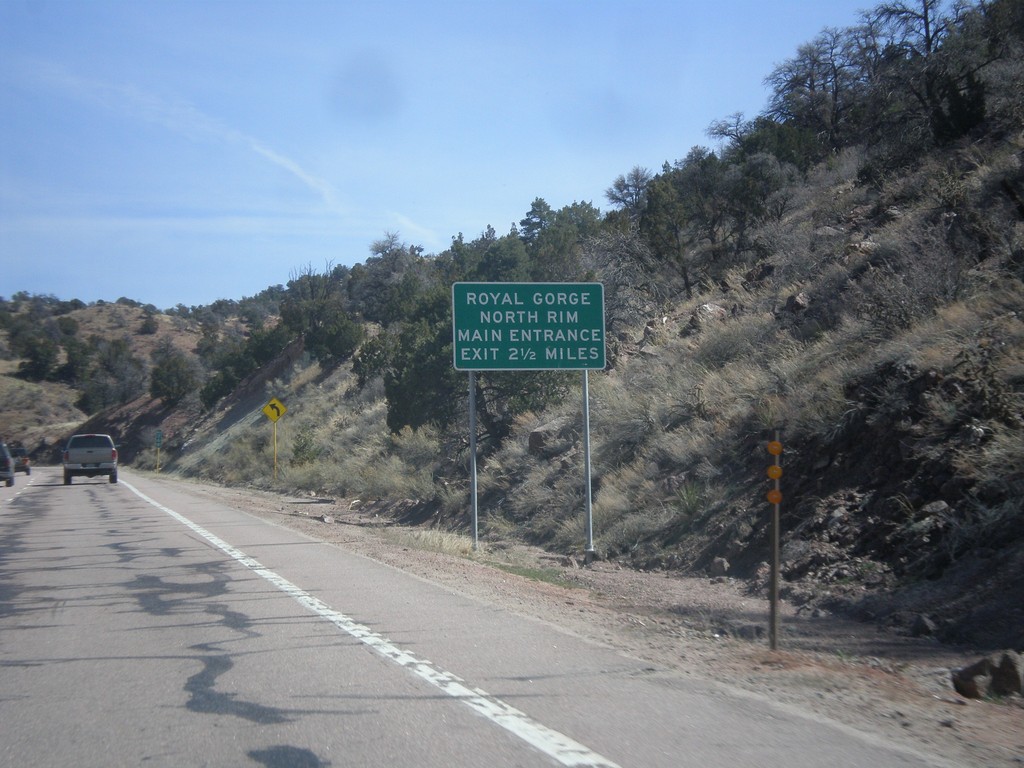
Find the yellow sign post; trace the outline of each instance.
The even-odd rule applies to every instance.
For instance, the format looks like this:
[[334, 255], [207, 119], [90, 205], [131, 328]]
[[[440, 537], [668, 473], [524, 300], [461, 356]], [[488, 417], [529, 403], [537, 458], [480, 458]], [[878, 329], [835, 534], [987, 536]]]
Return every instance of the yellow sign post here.
[[272, 398], [262, 409], [262, 412], [273, 422], [273, 429], [274, 467], [273, 476], [274, 480], [277, 481], [277, 422], [284, 414], [287, 410], [283, 403], [276, 398]]

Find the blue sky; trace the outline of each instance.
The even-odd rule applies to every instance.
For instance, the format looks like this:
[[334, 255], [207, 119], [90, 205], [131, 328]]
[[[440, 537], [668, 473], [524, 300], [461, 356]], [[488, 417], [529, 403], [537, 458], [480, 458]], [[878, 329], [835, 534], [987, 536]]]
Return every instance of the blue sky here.
[[638, 165], [656, 171], [698, 145], [713, 146], [705, 131], [711, 122], [738, 112], [753, 118], [767, 103], [763, 77], [826, 27], [850, 27], [874, 3], [860, 0], [630, 0], [409, 1], [387, 0], [203, 0], [105, 2], [98, 0], [0, 0], [0, 297], [23, 291], [91, 302], [125, 297], [164, 308], [248, 297], [306, 268], [363, 262], [372, 243], [390, 231], [434, 254], [443, 251], [458, 232], [473, 240], [489, 225], [504, 235], [539, 196], [555, 208], [584, 200], [606, 211], [604, 192], [618, 176]]

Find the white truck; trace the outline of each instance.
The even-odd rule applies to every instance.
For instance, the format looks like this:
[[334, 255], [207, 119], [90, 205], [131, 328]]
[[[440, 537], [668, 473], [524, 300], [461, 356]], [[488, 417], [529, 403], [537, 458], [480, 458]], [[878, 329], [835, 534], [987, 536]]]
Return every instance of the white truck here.
[[101, 475], [107, 475], [110, 483], [117, 483], [117, 450], [111, 436], [104, 434], [78, 434], [70, 438], [63, 453], [63, 476], [65, 485], [70, 485], [74, 476], [94, 477]]

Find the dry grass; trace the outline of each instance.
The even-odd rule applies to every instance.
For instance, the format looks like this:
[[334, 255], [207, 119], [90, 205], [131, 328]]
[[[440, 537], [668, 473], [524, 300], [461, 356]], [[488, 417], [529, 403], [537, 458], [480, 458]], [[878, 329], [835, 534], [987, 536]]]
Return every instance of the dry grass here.
[[435, 529], [413, 529], [402, 527], [385, 527], [377, 530], [377, 534], [383, 539], [397, 546], [402, 546], [467, 558], [474, 555], [472, 537], [462, 534], [442, 531]]
[[[344, 497], [432, 499], [438, 491], [433, 478], [442, 453], [437, 431], [430, 428], [393, 435], [385, 427], [386, 402], [380, 397], [373, 399], [353, 387], [354, 379], [345, 366], [326, 377], [317, 363], [298, 368], [291, 377], [267, 383], [264, 398], [254, 398], [254, 410], [236, 423], [198, 440], [206, 445], [195, 451], [195, 459], [187, 456], [177, 464], [180, 468], [223, 483]], [[283, 401], [289, 410], [276, 424], [277, 452], [277, 475], [274, 479], [274, 427], [255, 406], [273, 396]], [[140, 458], [147, 466], [155, 460], [146, 453]]]
[[0, 437], [12, 443], [20, 443], [31, 451], [43, 444], [51, 444], [73, 430], [86, 419], [85, 414], [74, 405], [78, 393], [65, 385], [51, 382], [28, 382], [15, 376], [18, 363], [11, 361], [0, 361], [0, 401], [3, 405], [0, 426]]

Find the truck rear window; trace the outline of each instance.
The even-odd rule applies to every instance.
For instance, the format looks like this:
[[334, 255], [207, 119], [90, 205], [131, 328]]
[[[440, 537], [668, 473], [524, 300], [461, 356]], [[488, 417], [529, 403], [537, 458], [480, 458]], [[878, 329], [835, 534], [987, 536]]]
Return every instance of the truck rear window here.
[[108, 437], [100, 435], [84, 435], [74, 437], [69, 441], [68, 448], [113, 448], [112, 443]]

